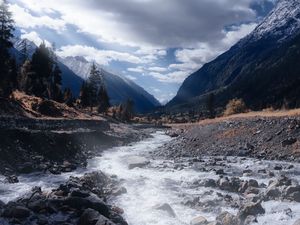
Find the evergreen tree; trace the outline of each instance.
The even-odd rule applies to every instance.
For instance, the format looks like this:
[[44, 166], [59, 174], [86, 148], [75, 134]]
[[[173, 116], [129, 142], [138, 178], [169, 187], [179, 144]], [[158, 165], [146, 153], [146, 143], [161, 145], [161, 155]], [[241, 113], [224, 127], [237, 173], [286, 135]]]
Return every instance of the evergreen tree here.
[[99, 102], [98, 111], [99, 113], [103, 113], [107, 111], [110, 106], [109, 99], [109, 97], [105, 88], [104, 85], [102, 85], [99, 90], [98, 94]]
[[13, 36], [14, 26], [14, 21], [13, 21], [11, 12], [9, 12], [7, 2], [4, 0], [0, 5], [0, 96], [8, 97], [12, 90], [10, 78], [11, 73], [10, 69], [11, 63], [10, 59], [9, 50], [13, 45], [11, 41], [10, 41]]
[[100, 89], [101, 86], [103, 85], [102, 78], [100, 71], [97, 68], [95, 64], [96, 63], [93, 63], [88, 80], [88, 86], [90, 94], [90, 105], [91, 107], [98, 106], [99, 104], [99, 96], [98, 96]]
[[207, 111], [208, 109], [209, 118], [213, 119], [213, 117], [214, 119], [216, 115], [215, 110], [215, 95], [212, 93], [208, 95], [206, 103]]
[[52, 71], [53, 67], [53, 63], [51, 58], [50, 51], [43, 42], [36, 50], [33, 55], [32, 58], [32, 68], [36, 76], [32, 78], [32, 94], [37, 95], [35, 96], [49, 98], [49, 89], [50, 89]]
[[55, 62], [54, 68], [52, 73], [51, 86], [52, 86], [51, 91], [51, 99], [52, 99], [56, 101], [61, 102], [63, 99], [62, 91], [61, 90], [62, 80], [61, 73], [62, 73], [57, 63]]
[[34, 78], [35, 80], [36, 75], [32, 69], [32, 65], [30, 60], [28, 58], [23, 64], [20, 69], [20, 71], [18, 77], [18, 86], [19, 90], [23, 91], [28, 94], [32, 94], [32, 90], [33, 86], [32, 87], [33, 81]]
[[71, 107], [75, 106], [74, 105], [74, 100], [72, 92], [70, 88], [66, 88], [64, 91], [64, 95], [63, 99], [64, 103]]
[[83, 107], [87, 107], [91, 105], [90, 99], [91, 100], [90, 94], [90, 90], [89, 85], [87, 82], [83, 82], [82, 87], [81, 85], [80, 98], [81, 106]]

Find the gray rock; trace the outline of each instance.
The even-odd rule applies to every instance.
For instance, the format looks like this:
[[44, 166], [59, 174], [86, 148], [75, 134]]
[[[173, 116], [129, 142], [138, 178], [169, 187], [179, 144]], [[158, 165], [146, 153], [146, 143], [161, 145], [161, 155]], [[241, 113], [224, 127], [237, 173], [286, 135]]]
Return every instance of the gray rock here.
[[204, 225], [208, 224], [208, 223], [207, 219], [201, 216], [194, 218], [190, 223], [190, 225]]
[[100, 216], [98, 219], [97, 223], [94, 225], [115, 225], [115, 223], [114, 223], [107, 218], [101, 215]]
[[89, 209], [85, 209], [78, 222], [78, 225], [95, 225], [99, 219], [100, 215], [101, 214], [97, 211], [93, 209], [87, 208]]
[[10, 207], [5, 209], [2, 215], [3, 217], [14, 218], [25, 218], [30, 216], [30, 210], [28, 208], [21, 206], [10, 206]]
[[131, 169], [137, 168], [141, 168], [149, 164], [150, 163], [149, 160], [148, 161], [145, 157], [137, 156], [130, 156], [130, 157], [126, 159], [127, 165], [128, 163], [128, 168]]
[[217, 223], [224, 225], [239, 225], [240, 223], [239, 224], [239, 219], [235, 216], [228, 212], [224, 212], [220, 214], [216, 219]]
[[166, 203], [164, 203], [164, 204], [156, 206], [155, 209], [167, 212], [169, 216], [174, 217], [176, 217], [176, 215], [174, 211], [170, 205]]
[[248, 203], [243, 206], [242, 207], [239, 212], [238, 215], [239, 218], [243, 221], [249, 216], [255, 216], [260, 215], [265, 213], [265, 209], [263, 208], [259, 202], [255, 203], [251, 203], [253, 202], [249, 203]]

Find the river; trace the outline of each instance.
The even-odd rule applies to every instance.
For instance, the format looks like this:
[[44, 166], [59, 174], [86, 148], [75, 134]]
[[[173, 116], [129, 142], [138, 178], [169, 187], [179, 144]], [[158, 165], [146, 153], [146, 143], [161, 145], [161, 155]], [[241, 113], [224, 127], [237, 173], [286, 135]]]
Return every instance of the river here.
[[[192, 219], [198, 216], [203, 216], [209, 221], [213, 221], [221, 211], [227, 211], [233, 213], [237, 213], [237, 208], [231, 203], [226, 203], [223, 198], [229, 193], [214, 188], [204, 187], [197, 185], [199, 181], [208, 178], [217, 180], [220, 177], [213, 171], [204, 171], [203, 168], [211, 161], [212, 157], [203, 157], [200, 162], [196, 162], [190, 159], [183, 159], [175, 163], [171, 160], [160, 159], [156, 157], [153, 158], [151, 153], [161, 148], [166, 143], [170, 142], [172, 139], [163, 132], [156, 132], [148, 139], [126, 146], [114, 148], [104, 152], [101, 157], [97, 157], [90, 160], [86, 169], [81, 169], [71, 173], [65, 173], [61, 175], [43, 174], [37, 173], [19, 177], [20, 182], [16, 184], [4, 184], [4, 177], [0, 177], [0, 200], [7, 202], [21, 196], [30, 190], [33, 186], [40, 186], [45, 190], [49, 190], [66, 181], [71, 176], [79, 176], [86, 172], [88, 172], [100, 170], [110, 175], [116, 175], [121, 181], [121, 186], [125, 188], [128, 192], [116, 197], [110, 199], [111, 203], [125, 210], [124, 216], [130, 225], [180, 225], [189, 224]], [[279, 164], [284, 168], [290, 167], [291, 163], [264, 161], [253, 159], [244, 159], [233, 157], [226, 160], [225, 165], [220, 164], [226, 172], [228, 176], [238, 176], [242, 179], [255, 179], [262, 185], [267, 185], [270, 179], [267, 176], [256, 173], [246, 176], [241, 172], [250, 168], [256, 171], [271, 168]], [[300, 218], [300, 203], [285, 201], [269, 201], [261, 203], [267, 212], [263, 215], [258, 217], [258, 224], [287, 225], [293, 225], [294, 221]], [[127, 159], [133, 156], [139, 156], [146, 157], [151, 162], [147, 166], [140, 168], [129, 169]], [[293, 164], [293, 169], [279, 171], [273, 173], [283, 173], [293, 178], [296, 183], [300, 181], [300, 164]], [[211, 206], [208, 206], [205, 211], [202, 207], [192, 205], [187, 203], [195, 200], [203, 202], [210, 202]], [[241, 197], [236, 194], [230, 193], [230, 198], [237, 202]]]

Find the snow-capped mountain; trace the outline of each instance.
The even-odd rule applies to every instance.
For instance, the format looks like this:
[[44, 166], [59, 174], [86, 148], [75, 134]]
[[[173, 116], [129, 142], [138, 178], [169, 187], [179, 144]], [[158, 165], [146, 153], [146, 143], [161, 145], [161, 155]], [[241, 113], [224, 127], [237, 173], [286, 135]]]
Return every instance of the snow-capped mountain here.
[[240, 41], [229, 50], [221, 55], [211, 62], [206, 64], [199, 70], [192, 74], [184, 81], [177, 94], [167, 105], [170, 111], [177, 109], [181, 111], [185, 110], [205, 108], [205, 103], [208, 95], [212, 93], [215, 95], [215, 101], [216, 107], [224, 107], [230, 99], [237, 98], [243, 98], [248, 106], [254, 109], [260, 109], [271, 106], [279, 109], [283, 104], [287, 104], [291, 107], [300, 107], [300, 99], [296, 96], [300, 96], [300, 66], [299, 62], [300, 54], [300, 0], [279, 0], [276, 6], [256, 28], [246, 37]]
[[[136, 112], [143, 113], [151, 110], [155, 108], [161, 104], [151, 95], [142, 88], [129, 79], [107, 72], [98, 65], [97, 65], [99, 69], [103, 75], [106, 86], [110, 99], [111, 105], [117, 105], [124, 102], [129, 99], [133, 100], [135, 104], [135, 108]], [[75, 96], [79, 96], [81, 86], [83, 82], [89, 75], [92, 63], [87, 61], [84, 57], [77, 57], [70, 57], [62, 58], [58, 57], [58, 63], [60, 68], [62, 72], [62, 80], [63, 88], [70, 88]], [[14, 47], [11, 52], [19, 63], [22, 58], [21, 50], [25, 40], [28, 54], [31, 57], [37, 47], [33, 42], [26, 39], [17, 39], [17, 38], [13, 40], [14, 42]]]
[[270, 13], [251, 34], [249, 38], [256, 40], [269, 36], [276, 37], [280, 41], [281, 41], [287, 38], [291, 38], [299, 31], [300, 27], [300, 0], [282, 0], [277, 2], [276, 6]]
[[[142, 88], [129, 79], [122, 76], [110, 73], [103, 69], [100, 65], [96, 65], [103, 76], [106, 87], [110, 98], [111, 104], [116, 105], [120, 104], [128, 99], [132, 99], [135, 103], [135, 107], [138, 112], [145, 112], [155, 108], [161, 104], [151, 95]], [[68, 57], [60, 59], [66, 66], [76, 74], [82, 78], [86, 80], [89, 75], [92, 63], [87, 61], [84, 57], [80, 57]]]

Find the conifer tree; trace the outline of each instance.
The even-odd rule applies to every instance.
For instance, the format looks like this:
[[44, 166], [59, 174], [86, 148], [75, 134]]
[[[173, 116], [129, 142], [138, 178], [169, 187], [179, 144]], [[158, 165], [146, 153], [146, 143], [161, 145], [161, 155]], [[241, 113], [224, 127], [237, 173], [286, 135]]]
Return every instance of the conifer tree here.
[[10, 76], [12, 71], [11, 70], [11, 61], [9, 53], [9, 49], [13, 46], [12, 42], [10, 41], [13, 36], [14, 26], [14, 21], [13, 21], [11, 12], [8, 10], [8, 6], [6, 1], [4, 0], [0, 5], [0, 96], [4, 96], [5, 97], [9, 96], [10, 93], [12, 89], [11, 85]]
[[109, 97], [105, 88], [104, 84], [103, 83], [99, 90], [98, 95], [99, 101], [98, 99], [99, 103], [98, 110], [99, 113], [103, 113], [107, 111], [110, 106], [109, 99]]

